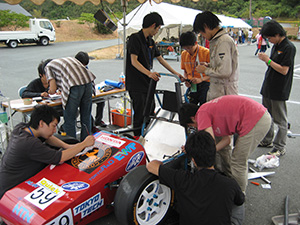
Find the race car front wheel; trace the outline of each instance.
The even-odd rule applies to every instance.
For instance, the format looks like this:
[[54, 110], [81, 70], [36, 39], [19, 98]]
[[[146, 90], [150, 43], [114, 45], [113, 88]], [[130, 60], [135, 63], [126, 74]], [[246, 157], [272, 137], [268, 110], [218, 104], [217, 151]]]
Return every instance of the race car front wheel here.
[[172, 190], [168, 187], [159, 183], [158, 177], [153, 175], [149, 173], [144, 165], [138, 167], [126, 175], [121, 182], [116, 194], [115, 199], [115, 214], [118, 220], [122, 224], [135, 224], [146, 225], [161, 224], [166, 219], [174, 200]]

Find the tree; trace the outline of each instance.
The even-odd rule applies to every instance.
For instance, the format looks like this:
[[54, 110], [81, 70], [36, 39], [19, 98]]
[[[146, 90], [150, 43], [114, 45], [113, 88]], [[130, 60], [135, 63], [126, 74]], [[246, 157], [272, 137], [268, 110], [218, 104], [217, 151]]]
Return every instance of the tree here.
[[[123, 10], [119, 0], [112, 4], [110, 4], [105, 1], [101, 1], [101, 6], [95, 6], [90, 2], [86, 2], [82, 5], [77, 5], [69, 0], [62, 5], [57, 5], [50, 0], [46, 0], [42, 5], [35, 5], [29, 0], [22, 0], [20, 5], [33, 15], [35, 10], [41, 10], [41, 16], [50, 19], [59, 19], [68, 18], [75, 19], [80, 17], [82, 13], [89, 13], [94, 14], [100, 8], [108, 12], [110, 12], [109, 8], [117, 15], [121, 15], [119, 19], [123, 17], [122, 12]], [[250, 0], [220, 0], [216, 1], [212, 0], [203, 0], [196, 2], [192, 0], [182, 0], [175, 4], [176, 5], [197, 9], [204, 11], [208, 10], [218, 14], [223, 14], [227, 16], [232, 15], [235, 17], [244, 17], [248, 18], [249, 14], [249, 6]], [[271, 10], [269, 16], [275, 18], [279, 16], [290, 18], [299, 18], [299, 14], [300, 0], [252, 0], [252, 13], [265, 14], [265, 9]], [[127, 14], [141, 4], [136, 0], [130, 0], [126, 9]], [[163, 0], [163, 2], [167, 2], [173, 4], [170, 0]], [[113, 18], [110, 13], [109, 15]]]
[[96, 25], [97, 31], [101, 34], [109, 34], [113, 33], [112, 31], [101, 23], [97, 21], [96, 20]]
[[10, 14], [10, 10], [0, 10], [0, 30], [4, 27], [8, 26], [10, 21], [9, 14]]
[[32, 16], [36, 18], [42, 18], [42, 11], [41, 10], [33, 9], [33, 13]]
[[0, 29], [6, 26], [12, 26], [13, 31], [14, 30], [18, 30], [16, 29], [22, 27], [26, 27], [30, 26], [28, 24], [29, 17], [24, 15], [20, 13], [11, 12], [10, 10], [1, 10], [0, 13]]
[[93, 15], [94, 14], [88, 13], [81, 13], [81, 16], [77, 19], [82, 23], [87, 23], [90, 29], [92, 30], [93, 28], [92, 29], [92, 24], [95, 24], [95, 19]]

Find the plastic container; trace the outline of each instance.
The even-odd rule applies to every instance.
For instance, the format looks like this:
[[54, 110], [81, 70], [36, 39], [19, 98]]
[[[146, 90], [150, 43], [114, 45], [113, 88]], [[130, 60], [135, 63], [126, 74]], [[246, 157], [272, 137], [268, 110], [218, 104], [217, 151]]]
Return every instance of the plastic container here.
[[23, 98], [23, 101], [24, 105], [31, 105], [33, 101], [32, 98]]
[[[125, 119], [125, 115], [123, 115], [119, 113], [117, 109], [112, 109], [111, 112], [112, 124], [115, 125], [122, 127], [124, 127], [125, 125]], [[125, 114], [129, 117], [126, 118], [127, 119], [126, 124], [126, 126], [132, 124], [131, 123], [131, 109], [127, 109], [127, 114]]]

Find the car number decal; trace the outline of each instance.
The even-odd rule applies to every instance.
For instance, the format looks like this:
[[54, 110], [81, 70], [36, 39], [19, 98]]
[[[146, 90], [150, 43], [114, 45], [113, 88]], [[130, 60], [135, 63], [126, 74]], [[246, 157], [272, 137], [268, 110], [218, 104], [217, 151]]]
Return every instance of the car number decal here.
[[45, 225], [74, 225], [72, 211], [73, 210], [69, 209], [63, 213]]
[[65, 193], [61, 187], [48, 180], [44, 178], [38, 182], [39, 188], [36, 189], [24, 197], [28, 201], [32, 204], [43, 210], [50, 205], [59, 198], [65, 194]]

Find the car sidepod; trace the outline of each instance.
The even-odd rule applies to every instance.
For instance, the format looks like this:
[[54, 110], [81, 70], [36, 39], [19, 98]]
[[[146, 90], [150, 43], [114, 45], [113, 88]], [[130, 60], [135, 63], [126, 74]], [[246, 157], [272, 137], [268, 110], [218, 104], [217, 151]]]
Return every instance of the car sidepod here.
[[53, 225], [60, 224], [87, 224], [97, 219], [110, 213], [114, 208], [110, 205], [114, 200], [116, 189], [114, 184], [118, 184], [119, 180], [125, 175], [136, 167], [146, 163], [146, 159], [144, 148], [140, 143], [130, 139], [119, 137], [107, 132], [100, 132], [95, 135], [96, 141], [94, 146], [86, 149], [70, 160], [60, 165], [50, 165], [32, 177], [6, 192], [0, 201], [0, 216], [7, 225], [26, 224], [49, 224]]

